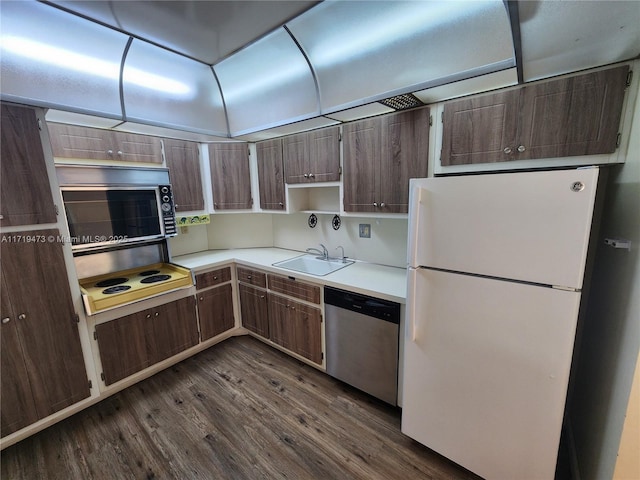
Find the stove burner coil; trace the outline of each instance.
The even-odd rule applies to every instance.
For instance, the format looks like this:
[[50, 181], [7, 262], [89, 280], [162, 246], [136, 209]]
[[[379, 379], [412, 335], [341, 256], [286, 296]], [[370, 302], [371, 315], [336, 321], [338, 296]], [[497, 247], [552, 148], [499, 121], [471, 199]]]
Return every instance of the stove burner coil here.
[[155, 275], [149, 276], [140, 281], [142, 283], [154, 283], [163, 281], [171, 279], [171, 275], [162, 274], [160, 275]]
[[140, 271], [139, 276], [148, 277], [146, 276], [156, 275], [160, 273], [160, 270], [147, 270], [142, 272], [141, 273]]
[[120, 277], [116, 277], [118, 278], [112, 278], [103, 280], [95, 284], [95, 287], [101, 288], [106, 287], [110, 287], [122, 284], [128, 281], [128, 278]]
[[128, 290], [132, 287], [128, 285], [117, 285], [115, 286], [109, 287], [102, 291], [103, 294], [113, 294], [123, 292]]

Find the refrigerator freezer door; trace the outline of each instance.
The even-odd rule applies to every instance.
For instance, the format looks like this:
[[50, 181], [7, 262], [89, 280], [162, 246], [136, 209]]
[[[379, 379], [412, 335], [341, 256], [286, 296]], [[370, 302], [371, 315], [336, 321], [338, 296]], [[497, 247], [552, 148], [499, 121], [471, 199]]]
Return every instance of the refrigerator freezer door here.
[[423, 266], [579, 289], [582, 285], [599, 169], [591, 169], [495, 174], [411, 180], [410, 225], [408, 255], [409, 266]]
[[553, 479], [562, 424], [580, 297], [580, 293], [426, 269], [410, 269], [404, 363], [402, 432], [466, 468], [488, 479]]

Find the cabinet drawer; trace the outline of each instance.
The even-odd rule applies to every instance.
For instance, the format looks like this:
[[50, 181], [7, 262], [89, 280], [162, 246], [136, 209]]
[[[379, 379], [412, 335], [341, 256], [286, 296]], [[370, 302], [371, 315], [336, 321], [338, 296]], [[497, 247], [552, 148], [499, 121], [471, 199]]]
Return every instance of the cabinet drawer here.
[[308, 284], [290, 278], [274, 275], [269, 275], [269, 289], [273, 291], [297, 298], [317, 304], [320, 304], [320, 287]]
[[210, 271], [199, 274], [196, 275], [196, 286], [198, 290], [220, 284], [231, 280], [231, 274], [230, 267], [227, 267], [219, 269]]
[[242, 267], [237, 267], [237, 271], [238, 281], [249, 284], [264, 288], [266, 288], [266, 274], [262, 272]]

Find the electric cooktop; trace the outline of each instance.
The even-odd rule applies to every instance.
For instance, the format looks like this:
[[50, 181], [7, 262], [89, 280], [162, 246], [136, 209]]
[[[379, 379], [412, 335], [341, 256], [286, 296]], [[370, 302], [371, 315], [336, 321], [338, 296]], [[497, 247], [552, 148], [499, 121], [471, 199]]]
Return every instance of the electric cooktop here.
[[193, 285], [191, 270], [168, 263], [159, 263], [79, 280], [86, 311], [90, 315], [119, 306], [138, 301], [163, 293], [181, 288], [185, 288]]

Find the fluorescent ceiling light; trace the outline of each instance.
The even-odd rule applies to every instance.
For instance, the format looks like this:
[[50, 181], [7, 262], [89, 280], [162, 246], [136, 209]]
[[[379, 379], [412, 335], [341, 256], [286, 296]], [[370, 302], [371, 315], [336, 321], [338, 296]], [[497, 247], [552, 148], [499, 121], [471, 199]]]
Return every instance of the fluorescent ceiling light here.
[[[3, 36], [1, 46], [2, 50], [27, 58], [66, 69], [113, 80], [119, 80], [120, 72], [120, 64], [99, 59], [22, 37], [12, 36]], [[169, 93], [180, 98], [192, 93], [190, 86], [180, 81], [159, 75], [150, 73], [134, 68], [126, 68], [126, 81], [151, 90]]]

